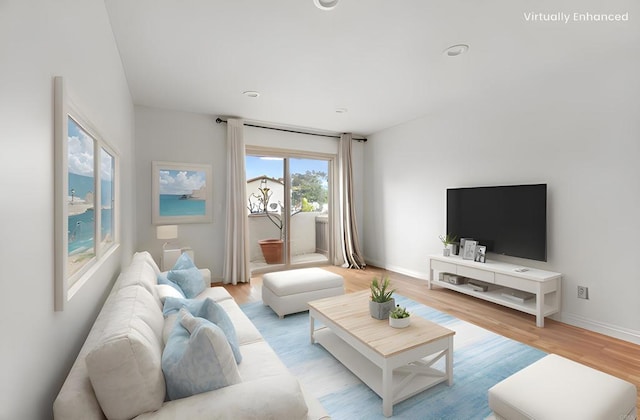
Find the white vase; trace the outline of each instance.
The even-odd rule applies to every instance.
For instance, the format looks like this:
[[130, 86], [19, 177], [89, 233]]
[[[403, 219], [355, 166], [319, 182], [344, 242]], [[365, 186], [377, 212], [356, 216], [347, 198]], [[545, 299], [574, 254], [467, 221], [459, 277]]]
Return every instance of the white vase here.
[[451, 252], [450, 248], [443, 248], [443, 256], [450, 256], [450, 252]]
[[409, 326], [410, 324], [410, 315], [409, 317], [403, 318], [395, 318], [389, 317], [389, 325], [394, 328], [404, 328]]

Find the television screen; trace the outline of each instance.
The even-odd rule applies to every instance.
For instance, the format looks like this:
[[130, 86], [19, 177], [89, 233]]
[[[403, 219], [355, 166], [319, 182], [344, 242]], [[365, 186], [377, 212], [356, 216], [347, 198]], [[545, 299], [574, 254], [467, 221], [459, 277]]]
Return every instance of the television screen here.
[[546, 184], [503, 186], [447, 189], [447, 232], [460, 238], [471, 238], [486, 246], [488, 252], [541, 261], [546, 261]]

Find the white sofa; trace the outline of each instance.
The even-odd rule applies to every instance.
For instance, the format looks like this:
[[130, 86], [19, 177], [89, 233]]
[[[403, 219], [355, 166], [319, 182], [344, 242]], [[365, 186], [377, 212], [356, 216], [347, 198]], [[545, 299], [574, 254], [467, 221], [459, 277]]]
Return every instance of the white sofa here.
[[59, 419], [123, 419], [127, 418], [146, 419], [240, 419], [315, 419], [328, 418], [319, 401], [304, 392], [296, 378], [290, 373], [226, 290], [221, 287], [210, 287], [210, 271], [202, 270], [206, 288], [196, 299], [211, 298], [223, 307], [233, 322], [239, 341], [242, 360], [238, 367], [242, 382], [215, 390], [172, 401], [166, 401], [166, 388], [161, 366], [161, 359], [167, 332], [171, 330], [176, 315], [163, 318], [157, 282], [158, 267], [147, 251], [134, 254], [132, 263], [118, 277], [53, 405], [54, 418]]

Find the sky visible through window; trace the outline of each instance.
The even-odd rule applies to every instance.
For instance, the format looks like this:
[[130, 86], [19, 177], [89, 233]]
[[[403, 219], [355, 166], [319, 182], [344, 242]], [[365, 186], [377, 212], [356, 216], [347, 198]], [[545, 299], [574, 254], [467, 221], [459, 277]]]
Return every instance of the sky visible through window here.
[[[258, 156], [246, 156], [246, 176], [248, 180], [254, 178], [264, 175], [269, 177], [278, 179], [283, 177], [283, 159], [270, 158], [266, 159]], [[304, 173], [307, 171], [316, 171], [327, 172], [327, 161], [323, 160], [305, 159], [290, 159], [290, 173]]]

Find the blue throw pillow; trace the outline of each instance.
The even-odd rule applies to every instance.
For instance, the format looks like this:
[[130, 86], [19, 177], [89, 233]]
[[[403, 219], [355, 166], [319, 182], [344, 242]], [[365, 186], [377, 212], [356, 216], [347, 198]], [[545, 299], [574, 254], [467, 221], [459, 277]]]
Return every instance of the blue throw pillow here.
[[175, 283], [171, 281], [167, 278], [167, 273], [161, 273], [157, 275], [157, 283], [160, 285], [167, 285], [172, 287], [176, 290], [184, 297], [184, 293], [180, 287]]
[[188, 254], [183, 252], [177, 260], [172, 269], [175, 270], [179, 270], [183, 269], [194, 268], [196, 267], [194, 263], [191, 259]]
[[202, 274], [190, 258], [187, 253], [182, 253], [176, 262], [173, 268], [168, 272], [167, 277], [168, 280], [178, 285], [186, 298], [193, 298], [195, 297], [205, 290], [205, 286]]
[[165, 377], [168, 400], [174, 400], [213, 390], [241, 382], [237, 366], [233, 361], [233, 354], [223, 331], [216, 325], [202, 318], [195, 318], [182, 308], [165, 347], [162, 356], [162, 369]]
[[222, 329], [232, 349], [236, 363], [242, 362], [242, 357], [239, 346], [236, 330], [229, 316], [221, 305], [209, 298], [203, 300], [183, 299], [171, 297], [166, 297], [163, 308], [163, 314], [165, 317], [172, 313], [177, 312], [183, 307], [192, 315], [198, 317], [203, 318], [215, 324]]

